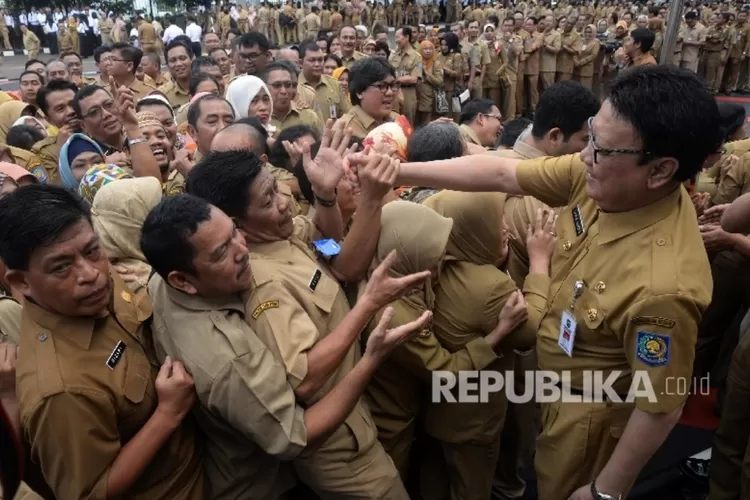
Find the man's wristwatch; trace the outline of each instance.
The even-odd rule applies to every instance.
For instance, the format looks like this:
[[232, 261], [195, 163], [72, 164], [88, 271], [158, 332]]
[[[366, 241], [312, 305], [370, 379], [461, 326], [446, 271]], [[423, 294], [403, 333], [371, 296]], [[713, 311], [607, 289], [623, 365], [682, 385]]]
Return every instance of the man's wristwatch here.
[[596, 487], [595, 481], [592, 481], [591, 486], [591, 491], [592, 495], [595, 500], [621, 500], [623, 494], [613, 495], [599, 492]]

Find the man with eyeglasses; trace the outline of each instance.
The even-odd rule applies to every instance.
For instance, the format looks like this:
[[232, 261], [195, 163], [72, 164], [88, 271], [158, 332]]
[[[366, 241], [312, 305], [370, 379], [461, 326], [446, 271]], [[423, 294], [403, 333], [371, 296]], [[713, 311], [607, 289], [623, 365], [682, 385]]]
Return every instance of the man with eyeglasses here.
[[176, 109], [189, 102], [189, 83], [191, 72], [191, 68], [193, 57], [192, 48], [185, 43], [178, 40], [173, 40], [167, 47], [165, 51], [167, 61], [167, 65], [171, 76], [171, 80], [158, 89], [167, 97], [170, 104]]
[[326, 56], [322, 49], [315, 42], [309, 41], [301, 44], [299, 50], [301, 61], [301, 74], [298, 81], [300, 85], [311, 87], [315, 90], [314, 110], [326, 121], [330, 119], [337, 119], [349, 110], [350, 104], [337, 81], [331, 77], [323, 74], [323, 66]]
[[[628, 69], [613, 81], [609, 95], [591, 122], [589, 143], [580, 154], [524, 161], [480, 155], [437, 162], [402, 164], [396, 184], [476, 191], [492, 191], [533, 196], [550, 206], [564, 206], [555, 227], [558, 243], [552, 263], [550, 292], [547, 307], [540, 324], [537, 343], [539, 367], [549, 373], [566, 376], [562, 394], [577, 399], [542, 403], [542, 431], [536, 443], [536, 468], [539, 498], [573, 499], [620, 499], [628, 493], [642, 469], [678, 422], [688, 395], [674, 390], [675, 382], [690, 383], [698, 325], [711, 298], [712, 277], [691, 200], [681, 183], [699, 173], [705, 160], [722, 142], [718, 106], [702, 81], [693, 72], [669, 66], [647, 66]], [[596, 373], [612, 385], [605, 394], [592, 392]], [[349, 163], [355, 167], [366, 160], [353, 154]]]
[[135, 74], [143, 56], [143, 52], [139, 49], [127, 43], [122, 42], [113, 44], [110, 61], [111, 61], [108, 71], [110, 76], [113, 77], [118, 87], [123, 86], [131, 90], [136, 100], [136, 101], [146, 96], [157, 89], [137, 79]]
[[248, 32], [235, 39], [236, 44], [233, 50], [232, 55], [235, 65], [235, 75], [238, 76], [245, 74], [252, 75], [257, 75], [270, 62], [270, 44], [268, 38], [260, 32]]
[[269, 88], [273, 104], [273, 109], [270, 124], [275, 127], [274, 138], [284, 129], [298, 125], [309, 125], [320, 135], [323, 131], [323, 123], [319, 115], [311, 109], [299, 109], [294, 101], [297, 93], [297, 79], [282, 62], [274, 62], [265, 67], [258, 75]]
[[502, 131], [502, 116], [499, 109], [492, 100], [486, 99], [474, 99], [469, 101], [463, 106], [459, 119], [459, 127], [464, 140], [471, 144], [477, 145], [486, 148], [493, 148]]

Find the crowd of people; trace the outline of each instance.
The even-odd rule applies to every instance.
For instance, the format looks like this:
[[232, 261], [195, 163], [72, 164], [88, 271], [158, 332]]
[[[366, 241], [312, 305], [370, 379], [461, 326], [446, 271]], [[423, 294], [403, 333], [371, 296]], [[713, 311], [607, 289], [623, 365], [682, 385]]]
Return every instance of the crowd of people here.
[[[539, 500], [609, 500], [627, 497], [641, 471], [677, 424], [690, 393], [674, 391], [675, 380], [692, 382], [708, 375], [719, 390], [719, 425], [710, 463], [687, 464], [710, 485], [710, 499], [745, 498], [750, 476], [743, 466], [749, 441], [750, 336], [744, 335], [750, 250], [750, 148], [744, 107], [715, 101], [718, 90], [739, 91], [746, 85], [747, 11], [730, 4], [686, 5], [673, 59], [664, 61], [659, 51], [670, 6], [608, 2], [461, 6], [452, 0], [445, 5], [348, 3], [338, 6], [225, 7], [192, 14], [184, 31], [168, 16], [163, 27], [135, 16], [132, 37], [94, 32], [96, 78], [83, 73], [83, 49], [57, 35], [60, 54], [47, 62], [30, 56], [15, 92], [0, 92], [0, 422], [19, 452], [0, 461], [0, 477], [8, 498], [321, 499], [506, 500], [524, 498], [528, 469], [534, 468]], [[590, 370], [613, 376], [616, 398], [579, 402], [510, 401], [506, 390], [492, 392], [486, 401], [436, 401], [434, 373], [510, 372], [516, 395], [537, 389], [525, 373], [571, 373], [565, 391], [591, 397], [583, 379]], [[658, 398], [625, 397], [637, 373], [645, 373]], [[384, 21], [397, 23], [393, 45]], [[445, 19], [444, 28], [420, 25]]]

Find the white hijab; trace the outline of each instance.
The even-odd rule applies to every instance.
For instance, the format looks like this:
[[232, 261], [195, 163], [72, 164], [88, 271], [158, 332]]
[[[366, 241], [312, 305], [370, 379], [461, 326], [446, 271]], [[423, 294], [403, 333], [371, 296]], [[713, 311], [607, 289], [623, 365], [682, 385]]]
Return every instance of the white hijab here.
[[[239, 119], [248, 117], [248, 110], [251, 103], [255, 96], [259, 93], [261, 89], [265, 90], [271, 101], [269, 116], [273, 115], [273, 104], [270, 91], [262, 80], [255, 76], [249, 75], [243, 75], [233, 80], [226, 89], [226, 98], [233, 108], [235, 112], [235, 118]], [[263, 124], [271, 134], [275, 128], [268, 123]]]

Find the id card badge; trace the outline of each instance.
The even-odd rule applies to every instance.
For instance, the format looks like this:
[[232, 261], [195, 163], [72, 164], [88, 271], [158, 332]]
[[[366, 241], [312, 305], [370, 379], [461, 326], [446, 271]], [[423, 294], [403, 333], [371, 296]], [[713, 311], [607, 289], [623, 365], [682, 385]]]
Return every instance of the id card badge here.
[[558, 344], [567, 355], [572, 358], [575, 338], [577, 323], [574, 317], [569, 312], [564, 311], [562, 315], [559, 334]]
[[335, 104], [330, 104], [329, 109], [329, 113], [331, 118], [337, 118], [337, 108]]

